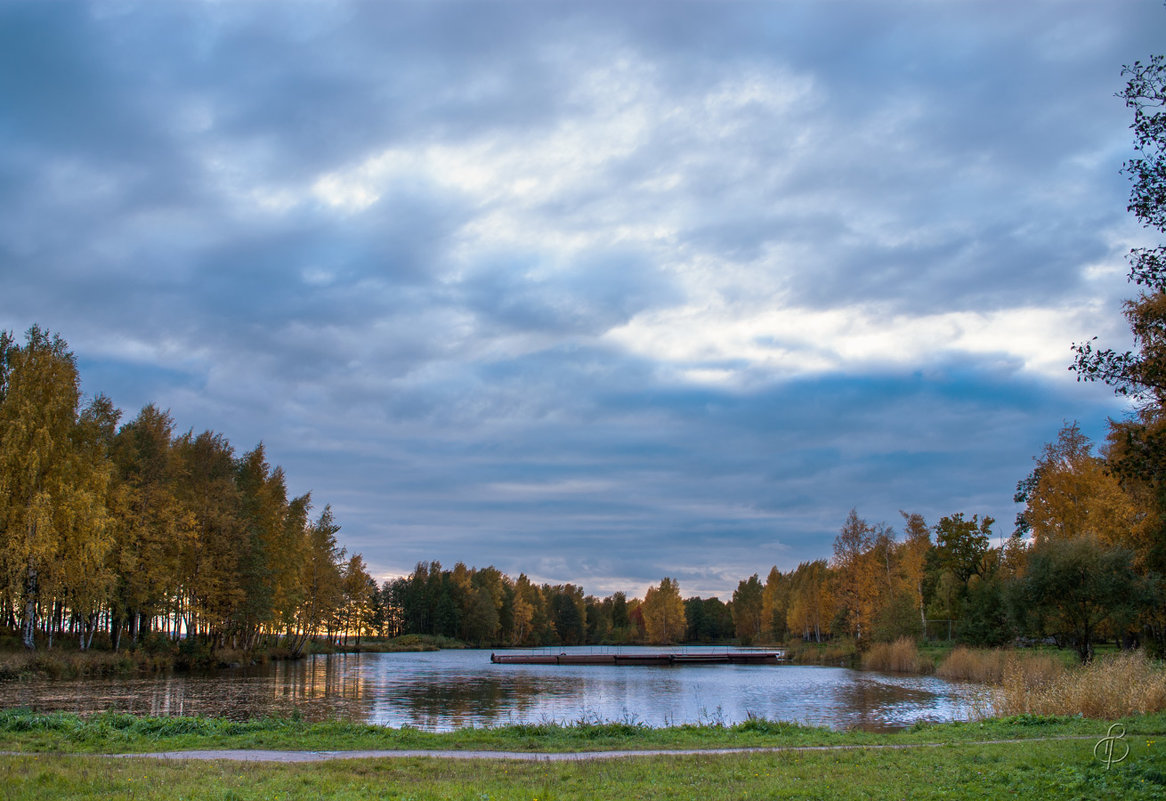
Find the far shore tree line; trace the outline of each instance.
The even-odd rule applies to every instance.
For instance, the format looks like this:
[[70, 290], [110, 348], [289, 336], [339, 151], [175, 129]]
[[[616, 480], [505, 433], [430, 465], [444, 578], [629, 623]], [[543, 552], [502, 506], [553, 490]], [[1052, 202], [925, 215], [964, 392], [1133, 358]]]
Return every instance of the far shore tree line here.
[[371, 604], [368, 621], [380, 633], [441, 635], [480, 645], [523, 646], [606, 644], [740, 643], [747, 645], [778, 645], [793, 640], [820, 642], [844, 636], [862, 647], [903, 637], [953, 640], [982, 647], [1045, 640], [1075, 648], [1084, 661], [1099, 639], [1111, 639], [1128, 648], [1143, 644], [1161, 654], [1166, 613], [1163, 606], [1160, 538], [1155, 527], [1073, 424], [1065, 427], [1018, 489], [1018, 500], [1027, 503], [1011, 536], [993, 547], [992, 519], [953, 513], [929, 527], [921, 515], [903, 512], [903, 537], [888, 525], [868, 523], [852, 509], [834, 542], [832, 558], [805, 562], [785, 574], [775, 567], [740, 581], [730, 600], [682, 596], [677, 581], [666, 577], [639, 599], [621, 593], [598, 599], [574, 585], [535, 585], [524, 574], [513, 580], [494, 568], [474, 569], [459, 563], [450, 571], [435, 562], [419, 564], [411, 575], [384, 583]]

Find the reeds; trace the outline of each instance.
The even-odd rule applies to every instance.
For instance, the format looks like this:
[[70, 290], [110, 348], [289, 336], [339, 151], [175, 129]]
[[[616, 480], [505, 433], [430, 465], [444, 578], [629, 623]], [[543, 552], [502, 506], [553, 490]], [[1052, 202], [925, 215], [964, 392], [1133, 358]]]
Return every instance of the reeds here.
[[1010, 658], [1015, 658], [1000, 649], [971, 649], [964, 646], [957, 646], [937, 668], [936, 673], [942, 678], [954, 681], [968, 681], [989, 684], [999, 684], [1003, 678], [1006, 661]]
[[0, 653], [0, 680], [11, 680], [26, 676], [39, 676], [52, 679], [63, 679], [96, 676], [124, 675], [136, 672], [152, 672], [164, 670], [173, 666], [173, 660], [169, 656], [139, 652], [120, 652], [88, 651], [84, 652], [60, 649], [39, 651]]
[[935, 668], [930, 659], [922, 655], [913, 639], [906, 637], [901, 637], [892, 643], [875, 643], [862, 655], [862, 669], [917, 674], [930, 672]]
[[52, 678], [68, 678], [84, 676], [111, 675], [133, 670], [133, 662], [123, 654], [55, 650], [49, 651], [19, 652], [0, 655], [0, 677], [13, 678], [23, 674], [37, 674]]
[[1141, 652], [1120, 654], [1070, 670], [1052, 660], [1012, 659], [1007, 662], [993, 708], [995, 714], [1006, 716], [1025, 714], [1042, 715], [1079, 715], [1091, 718], [1111, 719], [1166, 710], [1166, 669], [1152, 662]]

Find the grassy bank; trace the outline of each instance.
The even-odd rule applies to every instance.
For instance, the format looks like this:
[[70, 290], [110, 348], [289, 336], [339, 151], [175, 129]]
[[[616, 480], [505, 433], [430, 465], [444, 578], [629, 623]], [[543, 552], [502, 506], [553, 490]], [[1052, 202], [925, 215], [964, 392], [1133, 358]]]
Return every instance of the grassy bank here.
[[[262, 721], [246, 724], [190, 719], [155, 719], [103, 714], [89, 719], [8, 711], [0, 714], [0, 748], [40, 752], [0, 757], [0, 779], [7, 799], [86, 798], [186, 799], [367, 798], [539, 800], [613, 798], [661, 799], [822, 798], [1095, 798], [1152, 799], [1166, 794], [1166, 715], [1125, 719], [1129, 757], [1108, 771], [1093, 756], [1093, 746], [1109, 724], [1083, 719], [1025, 717], [972, 724], [922, 726], [894, 735], [846, 733], [759, 721], [737, 727], [684, 727], [656, 730], [633, 726], [514, 727], [435, 734], [340, 724], [310, 724], [294, 721]], [[188, 748], [291, 747], [310, 751], [355, 748], [472, 748], [498, 750], [580, 750], [679, 747], [740, 747], [749, 746], [854, 746], [845, 750], [789, 751], [747, 755], [701, 755], [558, 763], [490, 760], [459, 762], [429, 758], [348, 761], [302, 765], [96, 760], [78, 753]], [[1048, 740], [1072, 735], [1084, 739]]]
[[[248, 651], [227, 649], [213, 650], [205, 644], [196, 642], [172, 642], [162, 637], [155, 637], [134, 647], [123, 648], [117, 652], [101, 646], [81, 652], [67, 644], [28, 652], [14, 637], [2, 637], [0, 641], [0, 681], [32, 677], [63, 679], [97, 676], [130, 675], [174, 670], [211, 669], [295, 658], [287, 648], [271, 647]], [[309, 643], [308, 653], [418, 652], [467, 647], [463, 642], [444, 637], [423, 635], [406, 635], [398, 638], [374, 638], [343, 645], [321, 641]]]
[[438, 635], [427, 635], [410, 634], [392, 638], [363, 638], [357, 643], [354, 638], [347, 644], [339, 644], [324, 642], [312, 642], [310, 649], [310, 653], [377, 653], [422, 652], [461, 649], [469, 647], [465, 642], [459, 640]]
[[860, 655], [854, 641], [841, 639], [820, 643], [795, 641], [782, 646], [789, 662], [796, 664], [841, 667], [858, 667], [860, 663]]
[[[733, 747], [906, 745], [923, 743], [1089, 736], [1106, 730], [1107, 722], [1072, 716], [1018, 716], [978, 721], [918, 725], [896, 733], [846, 732], [788, 722], [753, 719], [734, 725], [688, 725], [664, 728], [625, 723], [538, 724], [459, 729], [448, 732], [429, 732], [410, 727], [390, 728], [338, 721], [314, 723], [288, 717], [240, 721], [192, 717], [150, 717], [121, 713], [101, 713], [83, 717], [67, 713], [38, 713], [23, 709], [0, 710], [0, 750], [64, 753], [103, 753], [203, 749], [378, 750], [499, 750], [545, 752], [673, 748], [678, 749]], [[1122, 720], [1130, 735], [1166, 735], [1166, 713], [1134, 716]]]

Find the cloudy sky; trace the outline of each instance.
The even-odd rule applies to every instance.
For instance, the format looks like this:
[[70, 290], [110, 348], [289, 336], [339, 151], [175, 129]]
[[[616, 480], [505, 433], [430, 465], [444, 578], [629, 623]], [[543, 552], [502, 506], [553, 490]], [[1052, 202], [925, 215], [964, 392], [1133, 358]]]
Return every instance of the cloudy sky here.
[[605, 594], [676, 577], [684, 594], [729, 594], [742, 577], [824, 556], [851, 507], [873, 522], [901, 523], [899, 512], [990, 514], [1010, 533], [1015, 485], [1066, 419], [1098, 438], [1123, 408], [1106, 388], [1074, 382], [1069, 345], [1093, 336], [1124, 345], [1125, 251], [1147, 238], [1125, 209], [1129, 185], [1118, 170], [1131, 151], [1121, 68], [1166, 46], [1166, 11], [1159, 0], [980, 2], [622, 2], [314, 3], [3, 2], [0, 18], [0, 328], [21, 333], [34, 322], [64, 336], [79, 359], [85, 393], [105, 392], [131, 417], [149, 401], [170, 410], [180, 430], [219, 430], [242, 452], [262, 440], [297, 492], [334, 507], [344, 541], [380, 578], [408, 572], [418, 560], [462, 561]]

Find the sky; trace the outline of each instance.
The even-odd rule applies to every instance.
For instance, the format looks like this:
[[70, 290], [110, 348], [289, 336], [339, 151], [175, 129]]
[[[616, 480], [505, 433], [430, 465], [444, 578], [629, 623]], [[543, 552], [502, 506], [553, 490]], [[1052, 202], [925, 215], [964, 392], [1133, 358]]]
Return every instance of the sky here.
[[1107, 419], [1128, 412], [1107, 387], [1077, 383], [1069, 369], [1074, 341], [1125, 347], [1126, 251], [1153, 241], [1126, 210], [1132, 117], [1120, 98], [1122, 66], [1164, 50], [1166, 11], [1159, 0], [980, 2], [512, 2], [0, 2], [0, 328], [20, 334], [35, 323], [63, 337], [77, 357], [85, 394], [106, 393], [130, 420], [148, 402], [169, 410], [179, 431], [220, 431], [241, 454], [261, 442], [295, 494], [311, 491], [315, 511], [331, 504], [344, 545], [382, 579], [410, 572], [418, 561], [462, 562], [606, 595], [676, 578], [684, 595], [729, 597], [741, 578], [827, 556], [848, 512], [902, 529], [900, 513], [992, 515], [996, 535], [1012, 533], [1015, 486], [1067, 420], [1103, 441]]

